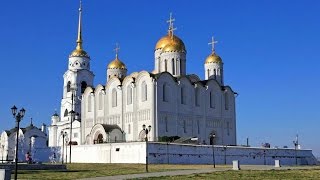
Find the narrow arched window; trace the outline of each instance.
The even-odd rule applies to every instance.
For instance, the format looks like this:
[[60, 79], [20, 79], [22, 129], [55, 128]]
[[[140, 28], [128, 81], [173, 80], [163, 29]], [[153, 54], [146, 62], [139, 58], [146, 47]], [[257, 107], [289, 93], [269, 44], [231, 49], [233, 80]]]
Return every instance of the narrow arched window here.
[[68, 115], [68, 110], [66, 109], [65, 108], [64, 117], [67, 117]]
[[88, 112], [90, 112], [92, 111], [92, 98], [90, 93], [88, 96], [88, 104], [87, 102], [88, 108], [87, 106]]
[[102, 92], [99, 92], [98, 101], [99, 104], [98, 105], [99, 110], [102, 110], [103, 104], [103, 96]]
[[128, 124], [128, 134], [131, 134], [131, 126], [132, 125]]
[[197, 133], [200, 134], [200, 122], [201, 121], [197, 120]]
[[165, 120], [165, 131], [168, 132], [168, 119], [166, 115]]
[[196, 106], [200, 106], [200, 92], [199, 88], [196, 88], [195, 91], [195, 104]]
[[168, 85], [165, 83], [163, 86], [163, 100], [164, 102], [168, 102], [168, 91], [167, 93], [168, 89]]
[[210, 108], [215, 108], [215, 96], [213, 92], [214, 91], [210, 91], [209, 97], [210, 103], [209, 101], [210, 105]]
[[115, 88], [112, 90], [112, 107], [116, 107], [117, 105], [117, 92]]
[[132, 103], [132, 87], [129, 85], [127, 88], [127, 105], [133, 104]]
[[216, 79], [216, 75], [217, 75], [216, 69], [214, 69], [214, 79]]
[[145, 81], [143, 81], [142, 84], [141, 89], [141, 93], [142, 101], [147, 101], [147, 85]]
[[227, 122], [227, 134], [229, 137], [230, 133], [230, 124], [231, 123]]
[[172, 74], [175, 75], [176, 74], [175, 71], [175, 62], [173, 57], [172, 60]]
[[165, 59], [165, 72], [167, 72], [167, 59]]
[[71, 83], [72, 82], [68, 81], [67, 86], [67, 92], [70, 92], [71, 90]]
[[87, 86], [87, 83], [84, 81], [82, 81], [81, 84], [81, 93], [85, 93], [84, 92]]
[[187, 99], [186, 94], [186, 88], [185, 87], [181, 87], [181, 104], [186, 104], [186, 97]]
[[224, 97], [225, 101], [225, 110], [228, 110], [229, 108], [229, 102], [228, 93], [225, 93], [224, 95], [225, 99]]

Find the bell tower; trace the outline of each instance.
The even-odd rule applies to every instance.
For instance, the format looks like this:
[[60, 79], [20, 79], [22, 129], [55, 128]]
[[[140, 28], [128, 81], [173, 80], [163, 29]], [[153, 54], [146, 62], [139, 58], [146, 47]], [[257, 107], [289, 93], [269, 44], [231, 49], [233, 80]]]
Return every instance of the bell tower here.
[[83, 43], [82, 36], [82, 4], [80, 0], [79, 14], [78, 33], [76, 42], [77, 44], [76, 49], [69, 54], [68, 69], [63, 76], [64, 80], [63, 91], [63, 95], [61, 103], [61, 121], [68, 121], [68, 114], [72, 109], [77, 113], [81, 114], [81, 102], [80, 98], [82, 94], [87, 86], [93, 86], [94, 73], [90, 70], [90, 65], [91, 61], [90, 57], [87, 52], [83, 49], [82, 44]]

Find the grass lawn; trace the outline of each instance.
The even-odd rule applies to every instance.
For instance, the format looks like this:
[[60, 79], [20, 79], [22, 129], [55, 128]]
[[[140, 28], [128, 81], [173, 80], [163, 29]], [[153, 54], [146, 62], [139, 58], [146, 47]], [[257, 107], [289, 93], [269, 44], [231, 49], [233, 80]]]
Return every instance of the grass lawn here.
[[187, 175], [181, 176], [173, 176], [171, 177], [169, 176], [153, 178], [146, 178], [144, 179], [158, 180], [156, 179], [167, 180], [174, 180], [197, 179], [206, 179], [229, 180], [280, 180], [278, 179], [285, 180], [319, 180], [320, 178], [320, 168], [316, 169], [306, 169], [300, 170], [296, 169], [290, 170], [267, 170], [263, 171], [259, 170], [253, 170], [255, 171], [250, 170], [232, 171], [232, 170], [216, 172], [212, 173], [200, 174]]
[[[67, 164], [67, 171], [61, 171], [39, 170], [18, 170], [18, 179], [40, 179], [44, 180], [55, 179], [75, 179], [91, 177], [107, 176], [118, 175], [128, 174], [145, 173], [145, 164]], [[190, 169], [209, 168], [213, 166], [211, 165], [154, 165], [149, 165], [149, 172], [169, 171], [172, 170]], [[12, 174], [12, 178], [14, 178], [14, 174]]]
[[[145, 164], [67, 164], [67, 171], [58, 171], [42, 170], [32, 171], [22, 170], [18, 171], [18, 179], [40, 179], [44, 180], [57, 179], [76, 179], [92, 177], [107, 176], [128, 174], [145, 173]], [[255, 179], [261, 179], [320, 179], [320, 167], [316, 165], [316, 167], [308, 169], [300, 170], [302, 169], [280, 170], [264, 170], [266, 171], [257, 170], [253, 171], [249, 170], [231, 171], [233, 170], [224, 171], [220, 171], [212, 173], [203, 174], [199, 174], [180, 176], [170, 177], [148, 178], [151, 179], [221, 179], [226, 180], [233, 179], [237, 180], [238, 179]], [[187, 169], [204, 169], [212, 168], [212, 165], [161, 165], [149, 165], [149, 172], [154, 172], [167, 171]], [[231, 169], [231, 166], [223, 166], [219, 165], [216, 169]], [[12, 174], [12, 178], [15, 176]]]

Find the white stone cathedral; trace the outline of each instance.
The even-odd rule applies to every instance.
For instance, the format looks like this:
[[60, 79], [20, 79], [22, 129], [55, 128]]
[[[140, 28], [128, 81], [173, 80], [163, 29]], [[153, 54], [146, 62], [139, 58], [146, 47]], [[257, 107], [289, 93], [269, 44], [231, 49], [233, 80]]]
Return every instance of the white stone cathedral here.
[[[222, 59], [216, 53], [214, 47], [215, 42], [212, 38], [212, 52], [204, 61], [205, 80], [201, 80], [196, 74], [187, 74], [186, 67], [187, 60], [186, 56], [187, 52], [184, 43], [180, 38], [173, 34], [175, 30], [173, 26], [174, 20], [170, 15], [168, 33], [156, 43], [154, 55], [154, 64], [155, 69], [151, 72], [146, 71], [134, 72], [128, 75], [126, 65], [118, 57], [118, 46], [116, 50], [116, 58], [108, 64], [107, 68], [105, 85], [100, 84], [93, 88], [94, 73], [90, 70], [90, 56], [82, 49], [81, 20], [81, 5], [79, 12], [79, 21], [77, 47], [69, 56], [68, 69], [64, 75], [63, 97], [61, 103], [61, 112], [60, 117], [56, 114], [52, 116], [52, 121], [49, 130], [49, 146], [62, 146], [62, 132], [67, 132], [72, 144], [90, 144], [116, 142], [144, 141], [146, 136], [143, 126], [150, 127], [148, 135], [149, 141], [159, 141], [179, 138], [183, 139], [198, 138], [198, 142], [207, 144], [236, 145], [236, 122], [235, 99], [236, 94], [230, 86], [224, 85], [223, 76], [224, 71]], [[75, 115], [71, 116], [69, 112], [75, 112]]]

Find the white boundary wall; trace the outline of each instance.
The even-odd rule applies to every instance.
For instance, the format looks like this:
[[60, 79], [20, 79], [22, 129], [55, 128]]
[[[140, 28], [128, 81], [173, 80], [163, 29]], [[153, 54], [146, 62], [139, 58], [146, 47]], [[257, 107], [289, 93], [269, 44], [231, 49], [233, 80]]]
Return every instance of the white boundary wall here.
[[[135, 142], [133, 143], [109, 143], [105, 144], [83, 145], [71, 146], [72, 156], [71, 161], [74, 163], [145, 163], [146, 151], [146, 142]], [[68, 155], [69, 156], [69, 146], [67, 149]], [[69, 163], [69, 157], [68, 161]]]
[[[282, 165], [296, 165], [296, 158], [299, 165], [314, 165], [317, 163], [316, 159], [313, 155], [311, 150], [278, 149], [268, 148], [238, 147], [240, 146], [220, 146], [216, 145], [214, 149], [215, 160], [216, 164], [232, 164], [232, 160], [239, 160], [241, 164], [273, 165], [274, 165], [275, 160], [280, 160]], [[82, 145], [72, 146], [72, 162], [77, 163], [146, 163], [146, 142], [133, 142], [131, 143], [113, 143], [89, 145]], [[149, 163], [154, 164], [213, 164], [213, 150], [211, 145], [195, 145], [173, 144], [149, 142], [148, 145], [148, 151]]]
[[[271, 165], [274, 165], [276, 159], [280, 161], [282, 165], [296, 165], [296, 156], [298, 165], [314, 165], [317, 163], [316, 159], [313, 155], [311, 150], [280, 149], [268, 148], [247, 147], [233, 146], [220, 146], [216, 145], [218, 146], [214, 146], [214, 157], [216, 164], [232, 164], [232, 160], [239, 160], [241, 164]], [[153, 143], [148, 145], [149, 153], [149, 162], [157, 164], [213, 164], [213, 150], [212, 145], [189, 145], [175, 144], [157, 143]]]

